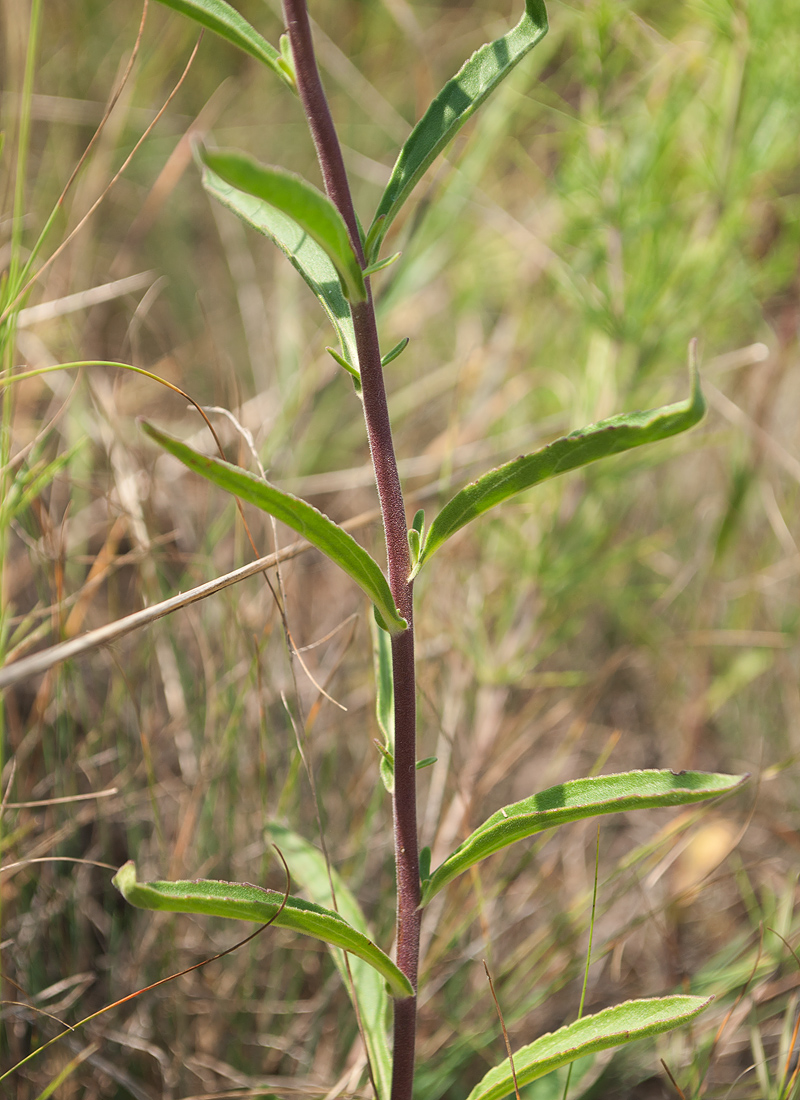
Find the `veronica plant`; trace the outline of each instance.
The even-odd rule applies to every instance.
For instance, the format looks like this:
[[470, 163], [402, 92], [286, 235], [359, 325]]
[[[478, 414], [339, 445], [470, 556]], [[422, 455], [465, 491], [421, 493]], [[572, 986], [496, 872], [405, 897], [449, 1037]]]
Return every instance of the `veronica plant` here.
[[[389, 181], [366, 231], [355, 211], [337, 134], [319, 76], [305, 0], [282, 0], [287, 33], [275, 49], [224, 0], [163, 0], [166, 4], [254, 56], [301, 99], [322, 173], [325, 192], [280, 167], [264, 166], [240, 151], [199, 149], [203, 184], [212, 196], [279, 247], [313, 291], [335, 330], [340, 348], [329, 351], [349, 376], [362, 403], [385, 535], [386, 570], [346, 531], [308, 503], [229, 463], [205, 456], [153, 426], [144, 425], [149, 436], [187, 466], [235, 496], [256, 505], [303, 536], [345, 571], [372, 603], [376, 624], [375, 659], [378, 721], [384, 736], [380, 774], [393, 802], [396, 880], [396, 940], [394, 960], [371, 939], [358, 902], [315, 847], [284, 826], [267, 825], [267, 835], [281, 848], [292, 875], [314, 900], [308, 901], [243, 884], [204, 881], [139, 883], [132, 862], [120, 869], [114, 881], [129, 902], [140, 907], [277, 923], [327, 943], [357, 1009], [373, 1086], [379, 1100], [410, 1100], [413, 1088], [420, 925], [427, 904], [458, 875], [503, 848], [561, 824], [620, 811], [687, 804], [731, 792], [741, 778], [696, 772], [642, 771], [573, 780], [498, 810], [433, 870], [429, 851], [418, 846], [414, 609], [414, 578], [452, 535], [490, 509], [548, 479], [605, 457], [688, 430], [703, 417], [705, 406], [692, 356], [690, 397], [675, 405], [610, 417], [491, 470], [454, 495], [427, 527], [420, 511], [409, 527], [393, 442], [383, 371], [405, 343], [382, 355], [370, 279], [384, 265], [380, 252], [388, 231], [428, 167], [474, 113], [547, 32], [543, 0], [527, 0], [521, 20], [502, 37], [481, 47], [437, 94], [399, 153]], [[680, 995], [629, 1002], [583, 1018], [515, 1052], [516, 1083], [510, 1061], [497, 1066], [475, 1085], [468, 1100], [494, 1100], [583, 1055], [673, 1028], [695, 1017], [709, 1002], [696, 996]]]

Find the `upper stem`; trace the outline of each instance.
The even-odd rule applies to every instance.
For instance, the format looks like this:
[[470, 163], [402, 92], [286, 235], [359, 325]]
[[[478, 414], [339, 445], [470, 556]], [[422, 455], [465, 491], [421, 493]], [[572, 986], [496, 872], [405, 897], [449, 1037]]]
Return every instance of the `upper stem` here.
[[283, 0], [283, 10], [295, 67], [299, 97], [310, 128], [323, 178], [326, 193], [343, 217], [349, 232], [351, 243], [362, 267], [366, 266], [362, 244], [345, 167], [337, 134], [321, 81], [316, 61], [309, 19], [305, 0]]

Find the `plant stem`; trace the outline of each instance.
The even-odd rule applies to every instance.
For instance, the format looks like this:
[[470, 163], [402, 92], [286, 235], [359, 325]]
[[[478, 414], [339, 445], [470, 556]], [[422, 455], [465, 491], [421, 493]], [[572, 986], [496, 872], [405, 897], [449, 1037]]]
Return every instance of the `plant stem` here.
[[296, 72], [298, 93], [311, 131], [327, 195], [342, 215], [347, 226], [351, 242], [362, 266], [366, 266], [347, 175], [336, 130], [321, 81], [316, 60], [307, 9], [305, 0], [283, 0], [283, 10]]
[[[407, 521], [392, 437], [373, 300], [367, 279], [368, 300], [351, 305], [359, 363], [365, 419], [385, 531], [389, 583], [397, 607], [408, 623], [408, 630], [392, 636], [395, 727], [394, 799], [393, 803], [397, 889], [397, 962], [416, 990], [419, 952], [420, 890], [416, 808], [416, 707], [413, 617], [413, 585], [407, 581], [411, 566], [407, 538]], [[315, 144], [326, 192], [343, 217], [362, 268], [366, 262], [338, 138], [318, 72], [305, 0], [283, 0], [283, 9], [294, 61], [298, 90]], [[416, 1028], [416, 997], [395, 1001], [392, 1100], [411, 1100], [413, 1081]]]

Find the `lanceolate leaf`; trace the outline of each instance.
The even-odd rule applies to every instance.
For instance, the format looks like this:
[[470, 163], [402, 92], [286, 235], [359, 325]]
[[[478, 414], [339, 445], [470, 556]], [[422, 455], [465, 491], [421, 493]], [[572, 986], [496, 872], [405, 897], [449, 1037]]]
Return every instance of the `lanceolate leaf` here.
[[[686, 1024], [700, 1014], [714, 999], [687, 995], [674, 995], [665, 997], [630, 1001], [582, 1018], [552, 1033], [548, 1033], [513, 1054], [518, 1086], [522, 1088], [546, 1074], [583, 1056], [652, 1036]], [[500, 1100], [515, 1090], [509, 1063], [505, 1061], [487, 1073], [469, 1094], [467, 1100]]]
[[200, 914], [266, 923], [274, 918], [274, 924], [305, 934], [350, 952], [371, 965], [388, 983], [393, 996], [403, 998], [413, 993], [409, 980], [378, 947], [336, 913], [310, 902], [290, 896], [278, 914], [285, 896], [279, 892], [263, 889], [254, 885], [205, 880], [138, 883], [134, 862], [128, 861], [116, 874], [113, 883], [130, 904], [145, 909]]
[[728, 793], [742, 783], [746, 777], [696, 772], [675, 772], [668, 770], [645, 770], [568, 781], [499, 810], [473, 832], [433, 873], [422, 887], [421, 907], [426, 905], [446, 884], [479, 861], [517, 841], [544, 830], [585, 818], [629, 810], [684, 805]]
[[505, 35], [479, 48], [433, 100], [402, 148], [367, 235], [370, 246], [368, 260], [376, 258], [386, 231], [413, 189], [432, 162], [494, 90], [547, 32], [547, 19], [543, 0], [526, 0], [525, 11], [519, 23]]
[[692, 367], [692, 394], [685, 401], [656, 409], [617, 415], [576, 431], [551, 443], [540, 450], [517, 458], [485, 474], [455, 495], [433, 521], [425, 539], [414, 575], [429, 557], [450, 537], [473, 519], [518, 493], [544, 481], [603, 458], [675, 435], [692, 427], [702, 419], [706, 406], [700, 387], [697, 369]]
[[202, 26], [209, 29], [272, 69], [288, 87], [295, 91], [295, 84], [290, 68], [277, 50], [273, 47], [230, 5], [222, 0], [159, 0], [166, 6], [189, 17]]
[[[388, 1100], [391, 1090], [391, 1056], [387, 1038], [389, 1004], [383, 979], [373, 968], [359, 958], [350, 960], [350, 971], [365, 1040], [378, 1093], [378, 1100]], [[322, 853], [294, 831], [276, 823], [267, 823], [266, 835], [280, 850], [286, 861], [292, 877], [315, 903], [329, 909], [334, 907], [327, 867]], [[357, 901], [335, 870], [330, 870], [335, 892], [335, 909], [351, 927], [367, 937], [368, 931], [363, 913]], [[343, 953], [335, 948], [331, 948], [333, 959], [351, 996], [352, 992]]]
[[358, 374], [358, 358], [351, 312], [335, 267], [322, 247], [294, 221], [269, 204], [230, 185], [204, 165], [202, 179], [205, 190], [258, 232], [272, 240], [281, 250], [304, 279], [323, 307], [335, 329], [340, 342], [342, 355], [352, 371]]
[[396, 609], [388, 583], [377, 563], [349, 534], [313, 506], [232, 464], [200, 454], [182, 442], [144, 422], [142, 427], [149, 436], [188, 467], [228, 492], [266, 511], [305, 538], [340, 566], [362, 589], [373, 603], [387, 630], [392, 634], [406, 629], [407, 624]]
[[346, 297], [353, 302], [366, 300], [366, 289], [361, 268], [350, 241], [345, 222], [338, 210], [324, 194], [301, 177], [284, 169], [262, 165], [247, 155], [236, 151], [215, 151], [204, 149], [199, 152], [203, 163], [228, 184], [269, 204], [290, 218], [322, 248], [333, 264], [342, 282]]

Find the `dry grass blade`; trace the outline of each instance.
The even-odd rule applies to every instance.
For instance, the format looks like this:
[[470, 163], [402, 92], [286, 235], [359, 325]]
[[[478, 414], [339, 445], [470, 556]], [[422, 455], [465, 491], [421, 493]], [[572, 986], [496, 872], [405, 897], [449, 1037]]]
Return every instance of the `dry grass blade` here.
[[[57, 644], [31, 656], [12, 663], [0, 669], [0, 691], [33, 676], [43, 673], [60, 663], [112, 642], [132, 631], [148, 625], [173, 612], [212, 595], [232, 585], [294, 558], [312, 548], [306, 541], [300, 540], [282, 549], [178, 595], [159, 602], [71, 640]], [[353, 530], [374, 522], [378, 512], [374, 508], [340, 525], [347, 530]]]
[[483, 964], [489, 983], [492, 996], [501, 1026], [513, 1080], [516, 1100], [520, 1100], [520, 1095], [511, 1047], [509, 1038], [500, 1006], [495, 992], [494, 985], [486, 960], [484, 959]]
[[674, 1076], [665, 1061], [662, 1058], [660, 1061], [663, 1068], [681, 1100], [686, 1100], [684, 1093], [676, 1081]]
[[77, 802], [109, 797], [118, 793], [118, 788], [114, 787], [103, 791], [39, 800], [11, 803], [3, 803], [2, 809], [40, 808], [55, 805], [69, 804]]
[[110, 302], [120, 297], [148, 287], [156, 280], [156, 273], [152, 271], [146, 271], [56, 299], [22, 309], [17, 315], [16, 324], [18, 329], [48, 322], [58, 317], [66, 316], [74, 312]]
[[78, 857], [60, 856], [48, 856], [46, 857], [31, 857], [12, 863], [3, 865], [0, 869], [0, 874], [6, 874], [34, 864], [42, 864], [64, 862], [97, 867], [113, 871], [117, 869], [114, 865], [98, 861]]
[[27, 678], [44, 672], [62, 662], [114, 641], [132, 631], [150, 624], [175, 611], [216, 593], [236, 583], [292, 558], [310, 548], [310, 544], [300, 541], [285, 548], [195, 588], [147, 607], [71, 640], [57, 644], [41, 652], [8, 665], [0, 670], [0, 689], [6, 688]]

